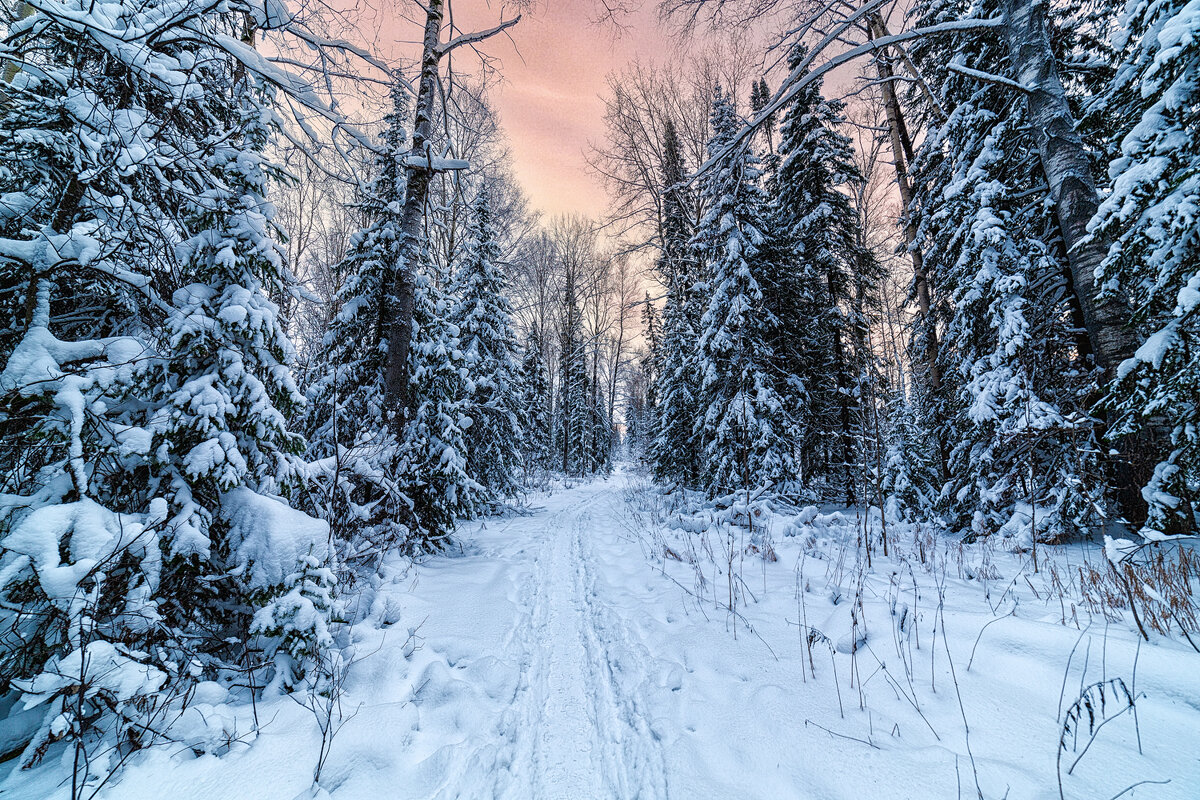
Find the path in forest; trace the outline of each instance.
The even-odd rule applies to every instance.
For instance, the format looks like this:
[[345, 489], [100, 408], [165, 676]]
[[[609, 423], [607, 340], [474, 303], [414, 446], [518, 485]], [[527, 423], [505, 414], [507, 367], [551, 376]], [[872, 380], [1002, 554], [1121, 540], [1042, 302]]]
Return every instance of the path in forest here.
[[512, 639], [520, 652], [525, 679], [508, 712], [523, 736], [511, 773], [524, 779], [509, 787], [509, 795], [564, 799], [603, 796], [657, 798], [666, 796], [662, 749], [644, 716], [640, 688], [647, 683], [650, 660], [645, 647], [597, 589], [596, 572], [601, 569], [592, 540], [597, 531], [613, 531], [620, 498], [612, 484], [596, 484], [575, 492], [562, 509], [510, 533], [525, 537], [533, 564]]

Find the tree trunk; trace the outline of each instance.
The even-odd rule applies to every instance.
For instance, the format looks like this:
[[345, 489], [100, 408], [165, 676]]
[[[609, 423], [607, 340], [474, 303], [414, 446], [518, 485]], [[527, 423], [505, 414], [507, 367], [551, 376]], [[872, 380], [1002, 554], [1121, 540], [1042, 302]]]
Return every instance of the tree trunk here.
[[[1077, 130], [1057, 68], [1048, 32], [1045, 7], [1039, 0], [1003, 0], [1005, 27], [1014, 77], [1025, 88], [1029, 121], [1036, 138], [1042, 170], [1046, 179], [1066, 251], [1071, 280], [1093, 358], [1110, 381], [1122, 361], [1134, 355], [1140, 341], [1130, 325], [1131, 313], [1123, 301], [1098, 299], [1096, 272], [1106, 258], [1108, 243], [1099, 237], [1088, 238], [1087, 227], [1100, 205], [1089, 158]], [[1127, 439], [1120, 444], [1120, 455], [1113, 463], [1114, 488], [1119, 507], [1132, 522], [1139, 523], [1146, 517], [1146, 504], [1139, 491], [1147, 478], [1137, 464], [1155, 462], [1140, 451], [1154, 448], [1155, 430], [1151, 434]]]
[[1099, 200], [1087, 152], [1078, 133], [1057, 68], [1047, 29], [1044, 4], [1035, 0], [1002, 0], [1007, 23], [1005, 27], [1015, 79], [1025, 87], [1030, 125], [1036, 136], [1040, 159], [1066, 249], [1071, 278], [1095, 360], [1110, 379], [1120, 362], [1133, 355], [1139, 344], [1135, 333], [1128, 325], [1130, 318], [1129, 309], [1121, 302], [1097, 300], [1096, 271], [1106, 256], [1108, 243], [1098, 238], [1087, 239], [1087, 226], [1098, 208]]
[[393, 433], [398, 437], [403, 435], [404, 426], [409, 415], [411, 402], [410, 391], [411, 368], [409, 362], [415, 300], [415, 275], [422, 257], [423, 222], [433, 165], [429, 144], [440, 56], [438, 45], [443, 16], [444, 0], [428, 0], [427, 17], [424, 33], [422, 63], [416, 103], [416, 112], [411, 152], [426, 159], [423, 165], [410, 166], [407, 173], [406, 192], [400, 218], [399, 264], [393, 276], [393, 295], [396, 299], [395, 316], [390, 324], [385, 379], [385, 404], [391, 415]]
[[[895, 74], [890, 61], [886, 57], [876, 56], [875, 62], [884, 102], [897, 185], [902, 203], [902, 219], [906, 248], [913, 264], [914, 286], [917, 299], [923, 350], [926, 388], [933, 395], [939, 395], [942, 387], [942, 377], [938, 360], [939, 345], [935, 321], [932, 316], [931, 291], [921, 249], [918, 242], [918, 230], [911, 213], [914, 193], [908, 167], [914, 157], [914, 150], [895, 89]], [[945, 480], [948, 472], [948, 454], [940, 424], [935, 424], [933, 432], [936, 446], [940, 479]], [[882, 18], [877, 14], [868, 19], [868, 34], [873, 38], [881, 38], [888, 33]], [[944, 112], [930, 92], [928, 98], [939, 114]], [[916, 74], [915, 66], [909, 62], [909, 67]]]
[[[902, 217], [906, 248], [913, 263], [914, 283], [924, 334], [925, 365], [928, 372], [929, 387], [936, 392], [941, 388], [941, 376], [937, 361], [938, 344], [936, 330], [931, 315], [931, 295], [921, 250], [917, 243], [917, 229], [910, 212], [914, 196], [907, 166], [913, 158], [913, 147], [895, 90], [894, 73], [890, 62], [882, 57], [876, 57], [875, 61], [885, 108], [897, 183], [903, 208]], [[873, 38], [883, 37], [886, 28], [877, 14], [869, 19], [869, 35]]]

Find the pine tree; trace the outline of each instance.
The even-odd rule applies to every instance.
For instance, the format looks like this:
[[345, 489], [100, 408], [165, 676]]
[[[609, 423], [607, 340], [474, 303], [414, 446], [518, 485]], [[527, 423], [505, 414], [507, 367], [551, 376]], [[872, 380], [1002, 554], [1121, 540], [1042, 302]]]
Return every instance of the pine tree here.
[[405, 428], [405, 437], [400, 443], [397, 473], [408, 508], [399, 510], [410, 523], [410, 537], [405, 549], [418, 552], [429, 552], [444, 549], [458, 519], [473, 516], [483, 488], [468, 474], [466, 433], [469, 422], [465, 357], [460, 349], [459, 330], [449, 321], [452, 305], [451, 298], [426, 271], [416, 274], [413, 340], [410, 347], [412, 365], [411, 394], [414, 405]]
[[335, 300], [337, 310], [325, 335], [318, 360], [321, 369], [308, 388], [308, 407], [304, 423], [309, 442], [307, 456], [319, 470], [322, 488], [316, 511], [333, 525], [340, 539], [353, 543], [361, 537], [365, 545], [385, 547], [406, 540], [409, 532], [403, 521], [407, 500], [400, 493], [400, 480], [397, 474], [398, 445], [388, 420], [394, 410], [383, 407], [388, 322], [396, 301], [390, 293], [400, 261], [398, 219], [405, 181], [400, 162], [407, 149], [407, 91], [398, 75], [391, 90], [391, 105], [373, 167], [374, 176], [365, 189], [360, 206], [368, 226], [352, 235], [347, 254], [335, 271], [343, 280]]
[[491, 227], [491, 211], [487, 194], [483, 189], [474, 205], [468, 232], [467, 252], [450, 289], [455, 302], [450, 317], [451, 324], [457, 327], [467, 373], [467, 412], [472, 420], [467, 458], [467, 472], [488, 494], [492, 502], [515, 495], [518, 489], [517, 469], [520, 459], [522, 430], [519, 424], [520, 405], [516, 391], [515, 336], [512, 329], [512, 309], [506, 293], [506, 281], [496, 265], [500, 255]]
[[1119, 153], [1108, 168], [1113, 189], [1091, 225], [1094, 233], [1112, 241], [1101, 275], [1106, 293], [1127, 300], [1134, 311], [1134, 322], [1147, 337], [1133, 359], [1122, 364], [1107, 402], [1115, 412], [1114, 435], [1140, 434], [1150, 428], [1169, 431], [1169, 447], [1142, 493], [1150, 508], [1144, 531], [1150, 536], [1195, 532], [1200, 472], [1200, 307], [1200, 233], [1196, 210], [1200, 205], [1200, 144], [1195, 133], [1200, 122], [1200, 16], [1193, 1], [1159, 0], [1155, 2], [1130, 2], [1122, 19], [1125, 38], [1120, 64], [1104, 102], [1118, 117]]
[[588, 376], [588, 404], [585, 422], [584, 472], [591, 474], [607, 473], [611, 470], [614, 433], [608, 414], [604, 396], [600, 390], [598, 376]]
[[702, 380], [699, 400], [702, 414], [696, 423], [696, 435], [703, 454], [702, 480], [709, 492], [716, 493], [791, 480], [794, 475], [793, 444], [788, 435], [790, 423], [773, 368], [779, 321], [765, 303], [762, 284], [764, 266], [759, 249], [763, 244], [765, 198], [758, 182], [757, 160], [745, 147], [729, 147], [739, 125], [731, 100], [718, 87], [714, 93], [709, 154], [719, 159], [702, 183], [708, 209], [692, 242], [707, 264], [707, 290], [712, 298], [701, 322], [699, 366]]
[[525, 353], [520, 369], [519, 387], [520, 407], [522, 411], [522, 437], [525, 478], [527, 482], [552, 467], [553, 435], [551, 400], [549, 376], [543, 357], [540, 331], [534, 326], [525, 345]]
[[666, 289], [661, 332], [654, 357], [660, 366], [653, 377], [652, 387], [655, 400], [654, 433], [649, 455], [656, 476], [661, 480], [693, 486], [699, 481], [699, 457], [693, 444], [699, 389], [696, 346], [703, 307], [698, 263], [688, 244], [691, 238], [686, 215], [685, 172], [679, 139], [673, 123], [669, 119], [664, 125], [663, 185], [667, 187], [662, 198], [661, 251], [657, 264], [657, 272]]
[[[255, 634], [254, 615], [277, 605], [291, 589], [289, 577], [305, 565], [328, 574], [325, 525], [289, 508], [280, 496], [294, 486], [302, 440], [287, 429], [286, 416], [301, 399], [289, 375], [290, 346], [271, 295], [279, 296], [285, 271], [265, 187], [274, 169], [265, 156], [274, 118], [266, 81], [238, 61], [248, 15], [229, 7], [189, 7], [168, 18], [140, 4], [106, 4], [99, 22], [91, 5], [66, 5], [52, 13], [35, 7], [9, 27], [0, 120], [0, 188], [5, 196], [0, 252], [6, 318], [0, 333], [0, 474], [4, 475], [0, 505], [0, 591], [14, 634], [0, 649], [0, 682], [28, 681], [30, 706], [44, 703], [47, 715], [21, 756], [22, 767], [42, 758], [56, 739], [74, 738], [77, 748], [95, 745], [108, 727], [112, 747], [136, 745], [154, 694], [242, 664], [254, 649], [278, 656], [279, 643]], [[305, 659], [327, 643], [319, 629], [329, 604], [305, 616], [312, 626], [281, 619], [292, 656], [280, 685], [299, 678]], [[116, 687], [95, 675], [139, 676]], [[94, 780], [104, 760], [84, 760]]]
[[562, 471], [569, 475], [581, 475], [587, 467], [587, 442], [590, 431], [588, 421], [590, 415], [587, 360], [582, 328], [582, 319], [576, 292], [576, 280], [574, 274], [568, 274], [564, 288], [560, 339], [558, 404], [556, 409], [559, 453]]
[[939, 484], [933, 446], [928, 440], [928, 434], [911, 399], [898, 392], [892, 399], [887, 410], [889, 426], [886, 438], [881, 480], [886, 513], [890, 519], [913, 521], [925, 520], [936, 505]]
[[[751, 83], [751, 96], [750, 103], [752, 113], [756, 116], [768, 105], [771, 99], [771, 92], [765, 78], [763, 77]], [[764, 159], [766, 163], [766, 174], [771, 175], [774, 170], [776, 159], [774, 140], [774, 115], [772, 114], [761, 122], [760, 129], [766, 139], [767, 153]]]
[[628, 438], [633, 450], [644, 458], [649, 456], [649, 447], [657, 435], [657, 421], [658, 405], [656, 384], [664, 368], [663, 360], [662, 325], [660, 316], [647, 291], [642, 310], [643, 334], [646, 346], [639, 359], [638, 387], [637, 391], [630, 394], [627, 414]]
[[[266, 297], [284, 278], [284, 260], [264, 195], [271, 167], [262, 154], [266, 147], [268, 112], [250, 84], [236, 81], [229, 89], [238, 99], [231, 103], [231, 123], [238, 134], [210, 156], [209, 167], [219, 182], [190, 202], [185, 221], [193, 234], [176, 248], [185, 280], [175, 292], [165, 326], [170, 356], [146, 374], [147, 385], [166, 392], [166, 402], [150, 420], [154, 433], [152, 471], [157, 490], [169, 505], [166, 546], [170, 556], [160, 580], [160, 590], [170, 600], [168, 618], [180, 625], [228, 626], [231, 636], [249, 627], [249, 620], [235, 620], [227, 605], [238, 581], [213, 582], [210, 576], [227, 574], [238, 567], [236, 553], [242, 543], [227, 535], [229, 523], [216, 499], [238, 486], [273, 496], [291, 490], [303, 471], [296, 456], [303, 451], [303, 440], [287, 428], [287, 418], [303, 400], [288, 370], [293, 348], [281, 326], [278, 307]], [[245, 593], [276, 588], [246, 586]]]
[[[848, 502], [853, 500], [855, 464], [856, 421], [860, 415], [860, 383], [871, 357], [865, 344], [864, 298], [871, 296], [880, 271], [873, 257], [862, 245], [863, 238], [848, 195], [839, 189], [862, 178], [854, 164], [851, 141], [836, 130], [843, 123], [841, 102], [823, 100], [820, 81], [813, 81], [790, 104], [781, 130], [779, 171], [774, 179], [770, 245], [764, 256], [774, 265], [764, 286], [767, 306], [777, 319], [791, 323], [778, 329], [774, 341], [783, 390], [796, 427], [794, 433], [809, 461], [804, 472], [811, 478], [821, 476], [843, 491]], [[802, 62], [806, 51], [799, 45], [790, 54], [789, 65], [794, 69]]]

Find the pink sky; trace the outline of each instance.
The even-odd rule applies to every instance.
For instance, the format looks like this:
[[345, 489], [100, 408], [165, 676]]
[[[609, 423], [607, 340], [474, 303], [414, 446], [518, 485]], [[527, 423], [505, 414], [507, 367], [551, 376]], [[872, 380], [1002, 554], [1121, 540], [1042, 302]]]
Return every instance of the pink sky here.
[[[511, 31], [511, 42], [501, 36], [484, 44], [485, 52], [498, 59], [504, 79], [494, 98], [512, 149], [516, 173], [535, 207], [548, 214], [575, 212], [596, 216], [605, 210], [605, 195], [598, 178], [587, 171], [585, 156], [589, 140], [598, 141], [603, 135], [603, 101], [606, 75], [637, 56], [663, 55], [669, 47], [668, 39], [656, 26], [652, 0], [646, 0], [643, 9], [625, 22], [638, 25], [615, 36], [613, 29], [590, 23], [596, 12], [596, 0], [544, 0]], [[498, 19], [499, 5], [481, 0], [458, 0], [454, 5], [455, 23], [465, 30], [491, 27]]]
[[[516, 175], [534, 207], [548, 215], [574, 212], [598, 218], [606, 210], [606, 196], [600, 179], [589, 171], [586, 160], [589, 142], [601, 143], [604, 136], [603, 111], [607, 76], [637, 58], [667, 64], [679, 49], [657, 20], [658, 0], [608, 0], [612, 6], [624, 4], [635, 10], [620, 17], [621, 28], [594, 23], [603, 0], [519, 0], [533, 5], [515, 27], [479, 45], [504, 78], [491, 92], [510, 146]], [[377, 38], [372, 45], [386, 52], [411, 51], [419, 45], [423, 20], [420, 7], [409, 0], [385, 0], [385, 5], [365, 11], [358, 0], [346, 0], [355, 10], [352, 14], [374, 17]], [[502, 0], [448, 0], [457, 34], [489, 29], [516, 12], [501, 5]], [[479, 67], [474, 55], [462, 49], [455, 54], [458, 69], [469, 72]], [[851, 75], [851, 68], [842, 67], [834, 75]], [[396, 22], [398, 13], [407, 17], [406, 22]], [[834, 77], [826, 85], [840, 83]]]

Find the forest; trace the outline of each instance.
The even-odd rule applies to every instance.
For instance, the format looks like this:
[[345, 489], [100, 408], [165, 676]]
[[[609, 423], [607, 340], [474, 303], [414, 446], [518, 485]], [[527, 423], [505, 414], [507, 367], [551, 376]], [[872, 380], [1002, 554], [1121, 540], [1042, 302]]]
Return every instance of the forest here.
[[[2, 0], [0, 100], [0, 796], [19, 798], [511, 798], [1196, 797], [1200, 764], [1187, 750], [1200, 728], [1200, 0], [711, 0], [507, 2], [432, 0]], [[540, 125], [575, 154], [604, 209], [542, 208], [514, 96], [540, 70], [538, 93], [566, 82], [537, 59], [582, 29], [600, 52], [634, 36], [636, 57], [605, 60], [589, 137], [573, 135], [567, 89]], [[526, 30], [550, 40], [521, 55]]]

